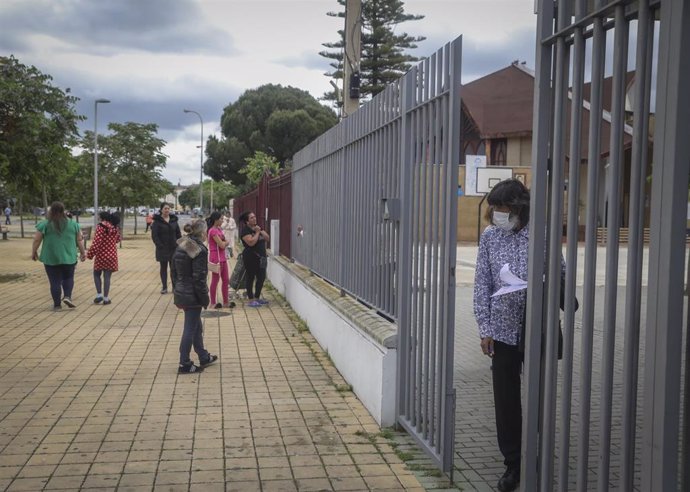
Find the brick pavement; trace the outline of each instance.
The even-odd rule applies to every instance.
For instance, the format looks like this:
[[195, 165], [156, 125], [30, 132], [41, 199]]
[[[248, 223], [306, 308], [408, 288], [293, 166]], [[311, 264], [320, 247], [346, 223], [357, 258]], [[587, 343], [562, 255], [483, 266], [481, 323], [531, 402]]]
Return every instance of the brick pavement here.
[[[93, 305], [92, 263], [79, 264], [73, 298], [78, 308], [54, 313], [42, 264], [29, 261], [30, 240], [14, 237], [0, 245], [0, 490], [154, 490], [159, 491], [219, 490], [258, 491], [287, 490], [421, 490], [443, 486], [443, 482], [422, 476], [419, 480], [396, 453], [395, 445], [380, 430], [307, 331], [301, 332], [290, 310], [269, 291], [270, 307], [258, 309], [246, 308], [241, 304], [232, 311], [206, 311], [205, 337], [208, 350], [220, 355], [220, 361], [199, 375], [177, 375], [176, 370], [183, 315], [172, 303], [172, 295], [159, 295], [158, 272], [148, 235], [126, 241], [120, 257], [121, 271], [113, 275], [110, 306]], [[22, 276], [10, 282], [8, 275], [18, 273]], [[395, 441], [405, 442], [405, 436], [396, 435]]]

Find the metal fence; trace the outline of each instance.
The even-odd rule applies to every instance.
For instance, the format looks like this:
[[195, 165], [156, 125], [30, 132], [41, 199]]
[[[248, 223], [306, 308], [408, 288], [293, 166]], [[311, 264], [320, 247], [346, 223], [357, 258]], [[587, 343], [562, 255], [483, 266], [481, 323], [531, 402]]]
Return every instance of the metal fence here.
[[[257, 222], [264, 229], [269, 230], [271, 220], [280, 220], [279, 251], [281, 255], [291, 257], [291, 211], [291, 172], [288, 171], [274, 178], [264, 177], [255, 189], [236, 199], [234, 203], [234, 209], [235, 221], [244, 211], [254, 211], [257, 216]], [[275, 237], [270, 239], [274, 241]]]
[[[533, 231], [547, 231], [531, 235], [525, 370], [522, 490], [660, 490], [690, 489], [688, 363], [685, 359], [685, 389], [681, 385], [684, 315], [685, 238], [690, 151], [690, 2], [679, 0], [601, 1], [539, 0], [538, 15], [531, 222]], [[600, 192], [606, 196], [607, 237], [604, 287], [596, 286], [597, 217]], [[563, 213], [567, 216], [567, 229], [563, 360], [559, 368], [557, 353], [560, 304]], [[583, 293], [578, 314], [574, 312], [578, 250], [577, 234], [580, 219], [585, 221]], [[610, 121], [610, 155], [603, 161], [599, 155], [603, 120]], [[614, 72], [610, 101], [604, 100], [603, 86], [607, 66]], [[628, 216], [628, 245], [620, 246], [620, 216]], [[651, 224], [649, 250], [643, 248], [644, 223]], [[583, 100], [586, 73], [591, 77], [590, 100]], [[634, 85], [626, 87], [625, 79], [628, 68], [635, 69]], [[577, 203], [582, 190], [586, 190], [585, 213], [581, 214]], [[633, 137], [628, 147], [624, 137], [626, 123], [631, 123]], [[593, 372], [593, 358], [601, 357], [600, 375]], [[582, 164], [587, 166], [586, 180], [580, 180]], [[681, 398], [685, 398], [685, 417], [681, 418]], [[584, 140], [588, 155], [581, 155], [580, 144]], [[582, 131], [585, 118], [589, 120], [587, 135]], [[645, 184], [651, 166], [651, 188]], [[621, 252], [627, 253], [627, 263], [620, 262]], [[649, 109], [656, 100], [655, 116]], [[612, 41], [612, 56], [606, 54]], [[568, 201], [565, 210], [566, 178]], [[642, 268], [648, 258], [648, 271]]]
[[458, 165], [460, 161], [460, 101], [461, 37], [442, 48], [383, 91], [355, 113], [295, 155], [293, 177], [293, 227], [299, 232], [292, 244], [293, 257], [316, 273], [396, 322], [399, 330], [397, 418], [444, 471], [450, 471], [453, 457], [455, 392], [453, 386], [454, 310]]

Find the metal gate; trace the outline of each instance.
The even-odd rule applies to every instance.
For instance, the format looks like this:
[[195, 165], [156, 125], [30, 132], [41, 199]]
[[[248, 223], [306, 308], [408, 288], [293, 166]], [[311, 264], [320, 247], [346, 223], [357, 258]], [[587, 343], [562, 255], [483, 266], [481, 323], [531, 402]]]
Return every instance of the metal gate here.
[[399, 332], [396, 413], [399, 424], [409, 431], [442, 470], [449, 472], [453, 463], [454, 417], [453, 367], [457, 194], [460, 136], [460, 110], [461, 37], [433, 54], [338, 125], [321, 136], [294, 156], [292, 182], [292, 220], [294, 237], [291, 246], [294, 259], [397, 324]]
[[398, 357], [398, 421], [418, 441], [444, 472], [451, 472], [453, 461], [455, 413], [455, 391], [453, 387], [454, 322], [458, 167], [460, 160], [460, 114], [461, 38], [457, 38], [405, 75], [402, 80], [402, 110], [401, 199], [403, 214], [401, 219], [398, 283], [398, 322], [399, 334]]
[[[690, 2], [682, 0], [539, 0], [534, 125], [529, 288], [528, 296], [521, 490], [546, 490], [677, 490], [684, 479], [684, 490], [690, 490], [689, 463], [689, 408], [687, 355], [685, 361], [685, 390], [681, 386], [683, 328], [688, 326], [683, 314], [686, 218], [690, 159]], [[563, 361], [557, 361], [564, 220], [567, 224]], [[598, 219], [608, 229], [603, 286], [597, 288], [597, 256], [596, 231]], [[575, 314], [578, 230], [583, 220], [585, 233], [584, 262], [580, 310]], [[649, 226], [650, 249], [642, 245], [645, 226]], [[621, 246], [621, 228], [627, 228], [628, 246]], [[634, 70], [634, 83], [626, 78], [628, 67]], [[685, 398], [685, 415], [681, 418], [681, 398]], [[611, 151], [602, 156], [603, 141]]]

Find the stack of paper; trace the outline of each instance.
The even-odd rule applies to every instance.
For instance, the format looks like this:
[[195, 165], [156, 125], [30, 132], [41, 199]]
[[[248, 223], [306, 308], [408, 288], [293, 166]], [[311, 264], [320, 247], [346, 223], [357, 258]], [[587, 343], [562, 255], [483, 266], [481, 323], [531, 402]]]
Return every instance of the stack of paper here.
[[510, 271], [509, 264], [506, 263], [501, 269], [499, 276], [501, 280], [505, 285], [495, 292], [491, 297], [494, 297], [525, 289], [527, 288], [528, 283], [515, 275]]

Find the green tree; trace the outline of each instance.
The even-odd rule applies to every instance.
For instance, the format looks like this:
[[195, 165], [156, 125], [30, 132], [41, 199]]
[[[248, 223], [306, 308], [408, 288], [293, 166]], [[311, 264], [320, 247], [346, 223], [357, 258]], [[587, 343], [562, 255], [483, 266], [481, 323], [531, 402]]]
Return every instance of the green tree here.
[[[167, 156], [161, 151], [167, 142], [157, 136], [158, 125], [152, 123], [146, 124], [128, 122], [123, 124], [111, 122], [108, 126], [110, 134], [99, 137], [99, 200], [101, 204], [119, 207], [122, 213], [129, 207], [142, 204], [159, 202], [160, 198], [173, 191], [173, 185], [162, 176], [162, 168], [166, 166]], [[85, 149], [82, 155], [84, 159], [93, 159], [93, 132], [86, 132], [81, 146]], [[135, 213], [135, 234], [137, 227], [137, 217]]]
[[247, 165], [244, 169], [241, 170], [241, 173], [246, 175], [248, 180], [247, 183], [252, 188], [260, 182], [264, 175], [275, 176], [280, 172], [280, 167], [278, 162], [272, 156], [268, 155], [258, 150], [252, 157], [246, 159]]
[[[373, 96], [384, 89], [386, 85], [396, 80], [411, 68], [411, 64], [420, 59], [406, 52], [418, 47], [417, 43], [426, 40], [424, 36], [412, 36], [405, 32], [396, 33], [397, 26], [401, 23], [423, 19], [423, 15], [405, 14], [403, 0], [362, 0], [362, 10], [361, 15], [362, 27], [360, 72], [362, 97], [367, 98]], [[334, 78], [336, 83], [343, 78], [344, 30], [338, 30], [339, 41], [322, 44], [330, 50], [320, 51], [320, 55], [331, 60], [332, 71], [325, 74], [328, 78]], [[336, 101], [335, 90], [324, 94], [323, 100]], [[336, 12], [327, 12], [328, 16], [345, 18], [345, 10]], [[347, 0], [336, 0], [343, 8]]]
[[[238, 188], [230, 182], [219, 181], [215, 182], [211, 186], [212, 180], [208, 179], [203, 181], [203, 199], [205, 204], [208, 205], [211, 203], [211, 190], [213, 190], [213, 208], [222, 210], [228, 207], [230, 199], [239, 196]], [[179, 195], [179, 204], [187, 208], [195, 208], [199, 206], [199, 186], [196, 184], [190, 186]]]
[[246, 158], [253, 156], [258, 151], [271, 155], [279, 162], [281, 167], [288, 165], [293, 155], [318, 136], [337, 123], [337, 117], [331, 109], [324, 106], [305, 91], [296, 88], [268, 84], [255, 89], [247, 90], [233, 103], [225, 107], [221, 120], [222, 138], [209, 137], [206, 147], [207, 160], [204, 165], [205, 173], [216, 180], [228, 180], [239, 186], [246, 181], [246, 175], [239, 172], [244, 168]]
[[21, 201], [25, 199], [47, 206], [56, 182], [72, 163], [71, 147], [76, 144], [78, 136], [77, 122], [85, 118], [76, 113], [75, 105], [79, 98], [70, 95], [70, 89], [63, 90], [52, 85], [52, 77], [43, 73], [35, 67], [23, 65], [14, 56], [0, 57], [0, 177]]

